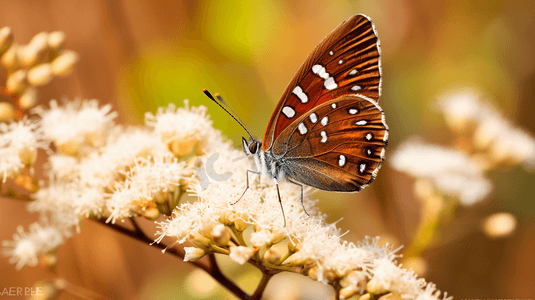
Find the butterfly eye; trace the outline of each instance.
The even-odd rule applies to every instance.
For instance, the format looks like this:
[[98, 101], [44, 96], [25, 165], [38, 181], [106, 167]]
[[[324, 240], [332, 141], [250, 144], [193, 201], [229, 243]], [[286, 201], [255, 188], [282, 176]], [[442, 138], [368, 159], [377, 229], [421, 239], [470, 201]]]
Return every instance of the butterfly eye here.
[[256, 154], [258, 147], [258, 143], [256, 142], [252, 142], [249, 146], [249, 150], [251, 154]]

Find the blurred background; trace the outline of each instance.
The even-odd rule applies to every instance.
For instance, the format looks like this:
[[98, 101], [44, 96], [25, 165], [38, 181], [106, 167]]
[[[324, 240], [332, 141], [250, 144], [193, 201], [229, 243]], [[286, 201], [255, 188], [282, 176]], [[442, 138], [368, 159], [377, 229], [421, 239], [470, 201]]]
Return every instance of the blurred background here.
[[[0, 27], [11, 26], [17, 43], [26, 44], [38, 32], [64, 31], [67, 37], [66, 48], [76, 51], [81, 58], [71, 76], [55, 79], [48, 85], [39, 89], [39, 104], [46, 104], [52, 99], [70, 98], [97, 99], [102, 103], [111, 103], [119, 115], [118, 123], [142, 124], [144, 113], [189, 98], [191, 105], [206, 105], [215, 125], [239, 147], [243, 130], [202, 94], [202, 89], [221, 93], [257, 137], [262, 137], [273, 108], [297, 69], [318, 43], [337, 26], [352, 15], [362, 13], [372, 17], [382, 45], [383, 91], [381, 102], [391, 133], [386, 162], [374, 184], [359, 194], [315, 193], [322, 211], [330, 215], [328, 221], [338, 223], [347, 240], [355, 243], [367, 236], [380, 236], [395, 246], [410, 245], [418, 226], [420, 203], [413, 191], [413, 179], [389, 167], [388, 156], [404, 139], [417, 134], [436, 144], [450, 145], [453, 138], [442, 116], [434, 107], [434, 101], [447, 91], [469, 87], [478, 91], [509, 120], [533, 134], [535, 130], [533, 114], [535, 91], [535, 1], [427, 1], [423, 0], [347, 1], [82, 1], [56, 0], [28, 1], [0, 1]], [[440, 234], [449, 237], [425, 251], [416, 272], [456, 298], [533, 298], [535, 294], [535, 200], [535, 174], [520, 167], [511, 167], [490, 172], [494, 190], [486, 200], [475, 205], [459, 207], [450, 221], [442, 226]], [[80, 232], [60, 248], [56, 275], [44, 269], [25, 267], [19, 271], [4, 258], [0, 258], [0, 287], [29, 287], [39, 280], [51, 279], [58, 274], [75, 284], [114, 299], [233, 299], [201, 272], [169, 255], [116, 233], [93, 222], [85, 221]], [[266, 299], [283, 299], [281, 292], [289, 299], [317, 299], [331, 288], [299, 276], [277, 275], [267, 288]], [[0, 240], [10, 240], [18, 225], [26, 226], [37, 218], [27, 213], [24, 202], [2, 198], [0, 202]], [[497, 212], [510, 212], [517, 221], [516, 229], [507, 237], [491, 239], [479, 229], [485, 217]], [[229, 264], [223, 269], [247, 291], [252, 291], [258, 279], [252, 269]], [[5, 82], [6, 74], [1, 70], [0, 82]], [[61, 299], [72, 299], [66, 293]]]

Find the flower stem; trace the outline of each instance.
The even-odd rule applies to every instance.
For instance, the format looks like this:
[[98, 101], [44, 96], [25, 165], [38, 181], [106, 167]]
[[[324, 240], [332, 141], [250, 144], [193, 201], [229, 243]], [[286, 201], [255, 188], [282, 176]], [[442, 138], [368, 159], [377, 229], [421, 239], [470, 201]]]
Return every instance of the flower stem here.
[[[233, 282], [223, 275], [216, 262], [214, 254], [209, 254], [210, 264], [206, 264], [199, 261], [190, 261], [188, 262], [202, 269], [210, 275], [217, 281], [240, 299], [250, 299], [250, 295], [244, 291]], [[136, 229], [132, 230], [112, 223], [106, 223], [106, 218], [102, 218], [98, 219], [91, 219], [93, 220], [115, 230], [139, 241], [153, 245], [165, 251], [165, 252], [175, 256], [183, 260], [185, 255], [184, 249], [173, 248], [161, 243], [154, 243], [154, 241], [146, 236], [141, 230]], [[136, 227], [135, 223], [133, 222], [134, 227]]]
[[266, 288], [269, 281], [273, 275], [273, 274], [264, 273], [263, 272], [262, 277], [255, 291], [251, 296], [250, 299], [253, 300], [261, 299], [262, 296], [265, 289]]
[[219, 268], [214, 253], [209, 253], [208, 256], [210, 263], [208, 269], [202, 269], [209, 274], [216, 280], [234, 294], [241, 299], [252, 299], [250, 295], [245, 292], [226, 277], [224, 275]]

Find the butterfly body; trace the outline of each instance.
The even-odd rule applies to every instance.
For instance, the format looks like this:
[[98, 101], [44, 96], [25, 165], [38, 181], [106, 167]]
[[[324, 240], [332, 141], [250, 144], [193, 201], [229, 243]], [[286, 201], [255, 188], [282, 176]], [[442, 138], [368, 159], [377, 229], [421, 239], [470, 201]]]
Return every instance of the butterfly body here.
[[244, 153], [254, 158], [258, 173], [266, 174], [277, 182], [284, 178], [300, 186], [306, 185], [329, 191], [346, 192], [358, 192], [374, 180], [383, 160], [388, 137], [388, 127], [385, 122], [384, 113], [378, 103], [381, 90], [381, 69], [379, 41], [373, 24], [367, 16], [355, 15], [338, 27], [317, 46], [295, 75], [277, 105], [270, 119], [263, 141], [242, 138]]

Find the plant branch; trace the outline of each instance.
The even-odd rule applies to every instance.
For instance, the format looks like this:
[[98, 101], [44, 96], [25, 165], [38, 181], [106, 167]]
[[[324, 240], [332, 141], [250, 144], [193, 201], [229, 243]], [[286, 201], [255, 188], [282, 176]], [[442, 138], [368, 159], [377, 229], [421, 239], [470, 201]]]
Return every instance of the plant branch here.
[[[172, 255], [176, 256], [182, 260], [184, 259], [185, 253], [183, 249], [173, 248], [161, 243], [154, 243], [154, 241], [146, 236], [141, 230], [136, 228], [137, 223], [133, 222], [135, 229], [133, 230], [111, 223], [106, 223], [106, 218], [101, 218], [99, 219], [91, 219], [93, 220], [137, 240], [157, 247]], [[240, 299], [250, 299], [250, 296], [233, 282], [226, 277], [224, 275], [219, 268], [215, 259], [215, 255], [211, 252], [208, 256], [211, 263], [207, 264], [197, 261], [190, 261], [188, 262], [202, 269], [213, 277], [217, 281]]]
[[262, 277], [256, 289], [253, 294], [252, 294], [250, 299], [253, 300], [261, 299], [262, 296], [265, 289], [266, 288], [269, 281], [273, 275], [274, 274], [262, 273]]
[[220, 270], [215, 257], [215, 254], [209, 252], [208, 256], [210, 263], [209, 270], [203, 269], [221, 284], [241, 299], [252, 299], [251, 296], [244, 291], [227, 278]]

